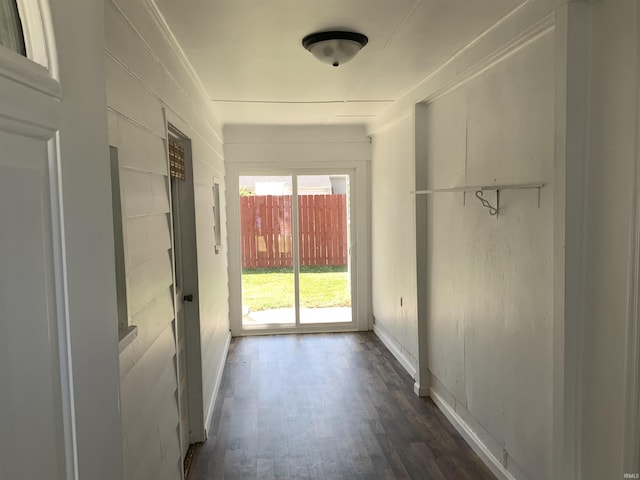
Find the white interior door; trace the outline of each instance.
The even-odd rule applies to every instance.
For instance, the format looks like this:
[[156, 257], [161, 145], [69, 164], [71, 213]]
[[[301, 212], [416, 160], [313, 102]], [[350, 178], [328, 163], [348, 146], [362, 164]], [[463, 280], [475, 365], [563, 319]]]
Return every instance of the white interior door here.
[[296, 226], [297, 234], [298, 317], [300, 325], [308, 325], [328, 323], [348, 324], [353, 322], [351, 266], [350, 174], [315, 174], [313, 175], [296, 175], [297, 211]]

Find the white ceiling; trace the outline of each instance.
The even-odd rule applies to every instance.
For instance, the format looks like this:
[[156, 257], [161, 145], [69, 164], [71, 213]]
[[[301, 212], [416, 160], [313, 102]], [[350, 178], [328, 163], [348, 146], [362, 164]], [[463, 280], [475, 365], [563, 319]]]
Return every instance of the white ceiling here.
[[[310, 124], [319, 125], [349, 123], [366, 124], [448, 59], [524, 0], [154, 0], [209, 93], [219, 120], [224, 124]], [[301, 46], [301, 39], [310, 32], [347, 28], [367, 35], [370, 42], [352, 61], [337, 68], [319, 62]]]

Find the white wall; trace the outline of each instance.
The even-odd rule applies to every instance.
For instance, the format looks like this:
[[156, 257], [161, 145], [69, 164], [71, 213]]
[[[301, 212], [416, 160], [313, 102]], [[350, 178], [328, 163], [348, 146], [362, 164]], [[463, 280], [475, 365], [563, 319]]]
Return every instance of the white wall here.
[[[554, 201], [556, 42], [552, 4], [535, 1], [503, 21], [390, 108], [386, 116], [370, 128], [373, 135], [372, 192], [387, 186], [390, 191], [372, 199], [372, 227], [373, 312], [377, 332], [412, 375], [426, 365], [428, 374], [415, 375], [419, 393], [429, 393], [497, 474], [505, 478], [552, 478], [553, 431], [554, 263]], [[500, 216], [493, 218], [472, 193], [441, 193], [426, 196], [426, 234], [416, 239], [415, 200], [409, 191], [477, 185], [514, 184], [544, 182], [538, 207], [538, 190], [500, 191]], [[416, 254], [426, 250], [426, 286], [416, 281]], [[399, 298], [408, 292], [411, 300], [407, 313], [400, 308]], [[412, 115], [413, 101], [427, 99]], [[495, 203], [495, 193], [485, 193], [488, 200]], [[418, 306], [425, 305], [424, 317], [418, 315]], [[387, 206], [386, 197], [393, 199], [394, 208]], [[398, 211], [407, 211], [400, 221]]]
[[[176, 479], [181, 477], [175, 361], [176, 350], [173, 323], [170, 196], [165, 145], [167, 119], [192, 141], [199, 292], [193, 292], [198, 302], [201, 341], [200, 345], [203, 381], [200, 405], [206, 423], [210, 419], [212, 404], [224, 362], [229, 334], [227, 296], [226, 254], [214, 254], [212, 185], [215, 177], [221, 184], [224, 199], [224, 170], [221, 130], [209, 110], [207, 98], [162, 26], [162, 21], [145, 0], [126, 1], [104, 0], [106, 43], [104, 60], [106, 72], [109, 128], [109, 142], [119, 149], [125, 247], [129, 324], [138, 326], [138, 337], [120, 354], [122, 424], [124, 432], [125, 479]], [[226, 230], [222, 240], [226, 245]]]
[[638, 2], [630, 0], [596, 2], [590, 8], [591, 46], [589, 151], [586, 286], [587, 296], [584, 323], [581, 426], [582, 430], [582, 479], [622, 478], [623, 473], [638, 473], [638, 466], [623, 463], [623, 441], [627, 421], [625, 415], [625, 387], [626, 330], [631, 294], [629, 284], [631, 265], [629, 256], [632, 219], [634, 215], [633, 200], [634, 180], [637, 157], [638, 41]]
[[[441, 193], [427, 197], [427, 236], [417, 247], [428, 249], [428, 289], [417, 294], [428, 297], [426, 343], [432, 394], [464, 420], [495, 458], [503, 459], [503, 449], [508, 455], [508, 470], [517, 478], [551, 478], [553, 264], [552, 245], [554, 138], [554, 36], [551, 30], [494, 64], [473, 79], [428, 102], [416, 133], [427, 150], [416, 160], [426, 162], [426, 186], [431, 189], [476, 185], [517, 184], [544, 181], [540, 209], [537, 205], [537, 190], [502, 191], [500, 217], [492, 217], [469, 192], [463, 204], [463, 193]], [[388, 188], [388, 192], [373, 198], [373, 306], [375, 319], [397, 343], [400, 351], [414, 362], [417, 355], [417, 327], [415, 289], [415, 231], [412, 225], [414, 202], [409, 192], [415, 189], [413, 117], [409, 116], [374, 135], [373, 192]], [[398, 303], [403, 291], [410, 294], [411, 315], [403, 312]], [[487, 198], [495, 203], [495, 194], [486, 193]]]
[[261, 164], [269, 167], [286, 164], [308, 165], [317, 162], [324, 164], [351, 162], [370, 162], [370, 142], [362, 126], [300, 126], [228, 125], [224, 127], [225, 151], [225, 158], [228, 164]]
[[372, 306], [374, 318], [374, 329], [378, 335], [402, 362], [409, 373], [415, 378], [418, 354], [416, 263], [415, 200], [409, 192], [415, 190], [414, 154], [413, 135], [414, 124], [412, 115], [407, 115], [377, 134], [373, 139], [372, 178], [372, 217], [371, 221], [372, 237]]
[[[468, 185], [514, 184], [544, 182], [539, 209], [536, 190], [505, 190], [500, 193], [500, 212], [498, 218], [492, 217], [471, 192], [467, 196], [465, 206], [461, 194], [437, 194], [428, 198], [428, 233], [427, 244], [429, 263], [427, 353], [433, 393], [437, 394], [469, 424], [496, 458], [502, 458], [504, 449], [508, 455], [508, 469], [518, 478], [551, 478], [553, 285], [552, 266], [553, 173], [554, 129], [554, 35], [550, 32], [493, 66], [460, 88], [427, 104], [426, 130], [428, 186], [434, 188]], [[494, 203], [496, 196], [487, 192], [485, 196]]]
[[0, 293], [0, 423], [3, 435], [0, 441], [0, 478], [47, 478], [52, 479], [87, 478], [105, 480], [122, 478], [122, 444], [118, 405], [118, 365], [111, 199], [108, 178], [109, 172], [103, 62], [103, 9], [101, 0], [77, 2], [18, 2], [28, 46], [29, 60], [0, 46], [0, 102], [2, 113], [0, 124], [0, 245]]
[[[370, 241], [369, 218], [369, 167], [371, 156], [370, 140], [361, 126], [250, 126], [225, 126], [224, 133], [225, 143], [224, 148], [227, 165], [227, 183], [229, 226], [229, 238], [240, 238], [239, 221], [239, 189], [238, 180], [240, 175], [267, 175], [271, 172], [307, 174], [326, 173], [326, 168], [339, 173], [353, 171], [355, 179], [351, 186], [355, 210], [352, 209], [352, 222], [355, 217], [355, 237], [351, 241], [353, 263], [352, 268], [355, 280], [355, 300], [356, 328], [360, 330], [370, 329], [369, 245]], [[241, 260], [239, 243], [229, 244], [230, 315], [233, 335], [242, 334], [241, 295]], [[301, 328], [309, 331], [317, 328], [312, 326]]]
[[[424, 354], [431, 376], [430, 393], [449, 418], [500, 477], [602, 479], [638, 473], [640, 461], [637, 452], [638, 368], [638, 268], [637, 207], [638, 163], [638, 46], [640, 10], [636, 1], [613, 0], [583, 4], [553, 4], [542, 0], [530, 2], [502, 21], [398, 101], [369, 129], [373, 136], [373, 184], [379, 183], [414, 146], [416, 162], [427, 162], [427, 185], [432, 188], [466, 184], [545, 181], [538, 210], [536, 192], [502, 192], [500, 218], [490, 218], [469, 193], [464, 207], [459, 193], [428, 196], [427, 218], [428, 230], [424, 243], [428, 254], [428, 287], [417, 294], [426, 298], [428, 307], [424, 328], [419, 318], [420, 364]], [[387, 212], [373, 201], [373, 223], [377, 232], [394, 225]], [[373, 272], [386, 271], [403, 258], [385, 258], [377, 248], [374, 238]], [[415, 104], [425, 99], [424, 117], [398, 121]], [[389, 316], [393, 309], [374, 300], [374, 317]], [[500, 466], [506, 449], [506, 470]]]

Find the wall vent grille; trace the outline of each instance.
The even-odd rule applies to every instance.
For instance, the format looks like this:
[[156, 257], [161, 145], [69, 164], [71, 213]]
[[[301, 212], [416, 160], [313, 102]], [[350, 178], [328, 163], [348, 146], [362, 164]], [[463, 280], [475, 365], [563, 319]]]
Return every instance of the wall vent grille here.
[[169, 152], [170, 174], [171, 177], [176, 179], [185, 180], [185, 149], [179, 142], [169, 139]]

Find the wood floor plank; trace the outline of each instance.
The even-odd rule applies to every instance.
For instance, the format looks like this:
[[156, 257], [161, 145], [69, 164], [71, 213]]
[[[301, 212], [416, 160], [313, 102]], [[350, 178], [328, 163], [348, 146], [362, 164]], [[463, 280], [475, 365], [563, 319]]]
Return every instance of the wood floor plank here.
[[232, 340], [209, 432], [209, 440], [196, 449], [188, 480], [245, 479], [401, 479], [440, 480], [456, 479], [490, 480], [495, 478], [430, 400], [417, 398], [413, 392], [413, 382], [401, 366], [372, 332], [362, 333], [287, 335], [236, 338]]

